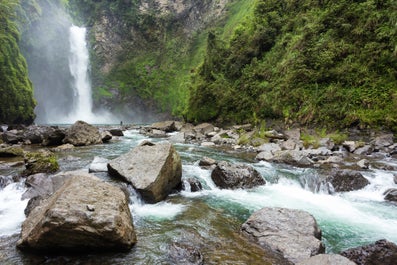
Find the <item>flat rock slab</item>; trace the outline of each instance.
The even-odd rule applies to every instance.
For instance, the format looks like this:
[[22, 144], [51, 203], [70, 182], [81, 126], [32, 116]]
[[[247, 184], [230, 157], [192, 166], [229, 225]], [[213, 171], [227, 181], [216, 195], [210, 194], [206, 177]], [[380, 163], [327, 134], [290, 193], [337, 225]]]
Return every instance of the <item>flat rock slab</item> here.
[[131, 248], [136, 242], [136, 238], [133, 226], [133, 222], [126, 197], [122, 190], [102, 181], [96, 177], [89, 174], [81, 173], [66, 180], [64, 184], [51, 196], [40, 203], [40, 205], [34, 208], [22, 225], [21, 238], [18, 243], [18, 247], [22, 249], [31, 249], [51, 253], [54, 251], [62, 252], [67, 251], [85, 252], [90, 251], [114, 250], [125, 251]]
[[173, 189], [181, 185], [182, 170], [182, 166], [180, 157], [171, 143], [165, 142], [164, 143], [152, 144], [147, 144], [136, 147], [129, 152], [113, 160], [108, 163], [108, 171], [111, 176], [119, 177], [128, 182], [138, 191], [146, 202], [155, 203], [165, 199]]
[[321, 231], [312, 215], [304, 211], [292, 209], [278, 208], [264, 208], [252, 214], [246, 222], [241, 226], [241, 233], [250, 240], [266, 250], [271, 250], [274, 252], [279, 253], [290, 262], [295, 263], [305, 260], [313, 256], [324, 252], [324, 247], [321, 241]]

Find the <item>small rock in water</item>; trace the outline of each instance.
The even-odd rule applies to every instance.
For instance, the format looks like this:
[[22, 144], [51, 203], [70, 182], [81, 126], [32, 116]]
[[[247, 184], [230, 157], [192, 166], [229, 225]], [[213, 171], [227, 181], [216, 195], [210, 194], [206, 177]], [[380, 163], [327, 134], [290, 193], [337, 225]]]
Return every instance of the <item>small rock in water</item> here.
[[189, 179], [185, 179], [182, 183], [183, 185], [183, 189], [187, 191], [194, 192], [200, 191], [202, 190], [202, 186], [201, 182], [194, 178], [187, 178]]
[[363, 159], [358, 162], [357, 163], [358, 166], [363, 169], [369, 169], [369, 167], [370, 165], [368, 160], [367, 159]]

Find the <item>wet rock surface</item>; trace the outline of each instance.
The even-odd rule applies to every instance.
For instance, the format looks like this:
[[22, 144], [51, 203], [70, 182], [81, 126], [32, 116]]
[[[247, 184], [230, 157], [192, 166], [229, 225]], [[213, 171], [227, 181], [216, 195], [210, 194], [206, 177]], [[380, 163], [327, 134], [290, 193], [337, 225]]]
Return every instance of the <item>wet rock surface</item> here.
[[222, 189], [230, 189], [251, 188], [262, 185], [266, 184], [266, 182], [263, 178], [259, 172], [249, 165], [239, 164], [233, 164], [225, 161], [217, 162], [217, 165], [214, 169], [211, 174], [211, 178], [218, 187]]
[[321, 231], [316, 221], [313, 216], [306, 212], [298, 210], [281, 208], [263, 208], [250, 216], [246, 222], [242, 225], [240, 230], [243, 236], [265, 249], [270, 249], [275, 252], [281, 253], [282, 256], [293, 263], [297, 263], [316, 255], [324, 252], [324, 247], [321, 241]]
[[171, 143], [159, 143], [157, 144], [147, 144], [138, 146], [127, 153], [115, 159], [111, 160], [108, 164], [108, 171], [111, 176], [118, 177], [132, 184], [133, 187], [141, 194], [145, 201], [152, 203], [158, 202], [167, 197], [170, 192], [181, 184], [182, 170], [181, 160], [179, 155]]
[[120, 189], [101, 181], [96, 177], [86, 174], [79, 174], [70, 178], [50, 197], [42, 201], [39, 206], [33, 209], [24, 222], [22, 226], [21, 238], [18, 243], [19, 249], [31, 249], [51, 253], [54, 251], [71, 251], [82, 252], [104, 250], [116, 250], [120, 251], [129, 249], [136, 243], [136, 237], [132, 223], [132, 219], [126, 196]]
[[372, 244], [346, 250], [340, 253], [342, 256], [346, 257], [358, 265], [395, 265], [397, 260], [397, 245], [393, 243], [386, 240], [380, 240]]
[[348, 170], [339, 170], [331, 172], [331, 177], [330, 175], [327, 179], [333, 186], [335, 191], [338, 192], [344, 192], [362, 189], [370, 183], [360, 172]]
[[102, 137], [100, 133], [98, 128], [83, 121], [77, 121], [76, 123], [71, 126], [67, 129], [65, 138], [63, 140], [64, 143], [69, 143], [74, 145], [75, 146], [84, 146], [103, 143], [102, 142]]

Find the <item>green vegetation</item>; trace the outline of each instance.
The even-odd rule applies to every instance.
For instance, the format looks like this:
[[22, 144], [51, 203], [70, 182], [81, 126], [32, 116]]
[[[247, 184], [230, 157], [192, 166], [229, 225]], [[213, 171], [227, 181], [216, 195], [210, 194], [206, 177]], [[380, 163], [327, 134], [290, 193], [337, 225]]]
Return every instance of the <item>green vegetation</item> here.
[[192, 80], [191, 95], [189, 100], [187, 117], [190, 121], [244, 122], [269, 118], [281, 118], [288, 122], [295, 121], [305, 125], [311, 124], [336, 128], [356, 125], [397, 129], [397, 7], [394, 0], [379, 1], [373, 0], [354, 1], [350, 0], [326, 1], [309, 0], [295, 1], [257, 0], [252, 16], [237, 27], [232, 38], [227, 40], [219, 34], [212, 32], [208, 33], [207, 48], [204, 62]]
[[[114, 1], [102, 0], [97, 1], [89, 0], [69, 0], [69, 8], [76, 18], [84, 18], [84, 24], [88, 26], [94, 26], [102, 23], [104, 17], [112, 23], [112, 30], [122, 38], [121, 42], [122, 50], [118, 55], [109, 72], [104, 72], [101, 68], [106, 62], [105, 56], [93, 50], [91, 56], [94, 97], [97, 102], [106, 101], [120, 101], [111, 103], [115, 105], [121, 103], [132, 102], [135, 96], [155, 104], [163, 111], [169, 112], [175, 116], [182, 117], [186, 112], [190, 92], [191, 76], [202, 62], [206, 49], [207, 29], [202, 25], [190, 27], [190, 23], [205, 23], [197, 21], [190, 21], [188, 16], [183, 16], [170, 12], [163, 12], [159, 10], [156, 1], [147, 1], [148, 7], [146, 11], [142, 11], [142, 1], [130, 1], [118, 0]], [[226, 38], [230, 37], [234, 29], [253, 9], [254, 0], [245, 1], [231, 0], [226, 17], [218, 18], [217, 25], [213, 28]], [[193, 2], [194, 8], [205, 10], [210, 5], [216, 6], [213, 1], [204, 0]], [[94, 44], [97, 40], [93, 35], [90, 40]], [[117, 97], [107, 97], [112, 93], [117, 94]]]
[[1, 97], [0, 102], [0, 123], [25, 123], [29, 124], [33, 122], [34, 118], [34, 112], [35, 102], [33, 98], [33, 89], [32, 84], [28, 77], [26, 61], [20, 52], [19, 47], [20, 33], [15, 20], [17, 9], [20, 9], [19, 1], [13, 0], [2, 0], [0, 3], [0, 93]]

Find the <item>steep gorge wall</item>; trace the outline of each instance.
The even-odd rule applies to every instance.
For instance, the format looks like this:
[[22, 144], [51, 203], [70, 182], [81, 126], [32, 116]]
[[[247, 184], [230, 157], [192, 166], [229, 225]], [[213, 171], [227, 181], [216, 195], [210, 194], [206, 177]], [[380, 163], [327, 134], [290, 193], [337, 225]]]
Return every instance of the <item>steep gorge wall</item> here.
[[92, 72], [93, 87], [95, 103], [111, 109], [116, 112], [128, 113], [132, 116], [144, 116], [148, 113], [153, 113], [155, 117], [142, 117], [143, 120], [158, 119], [162, 118], [159, 113], [170, 113], [180, 116], [186, 106], [188, 94], [188, 89], [187, 85], [191, 71], [201, 62], [205, 44], [205, 35], [204, 30], [218, 23], [224, 18], [229, 0], [205, 0], [201, 1], [187, 0], [153, 0], [131, 1], [85, 1], [69, 0], [69, 6], [75, 16], [83, 19], [85, 25], [89, 27], [90, 33]]

